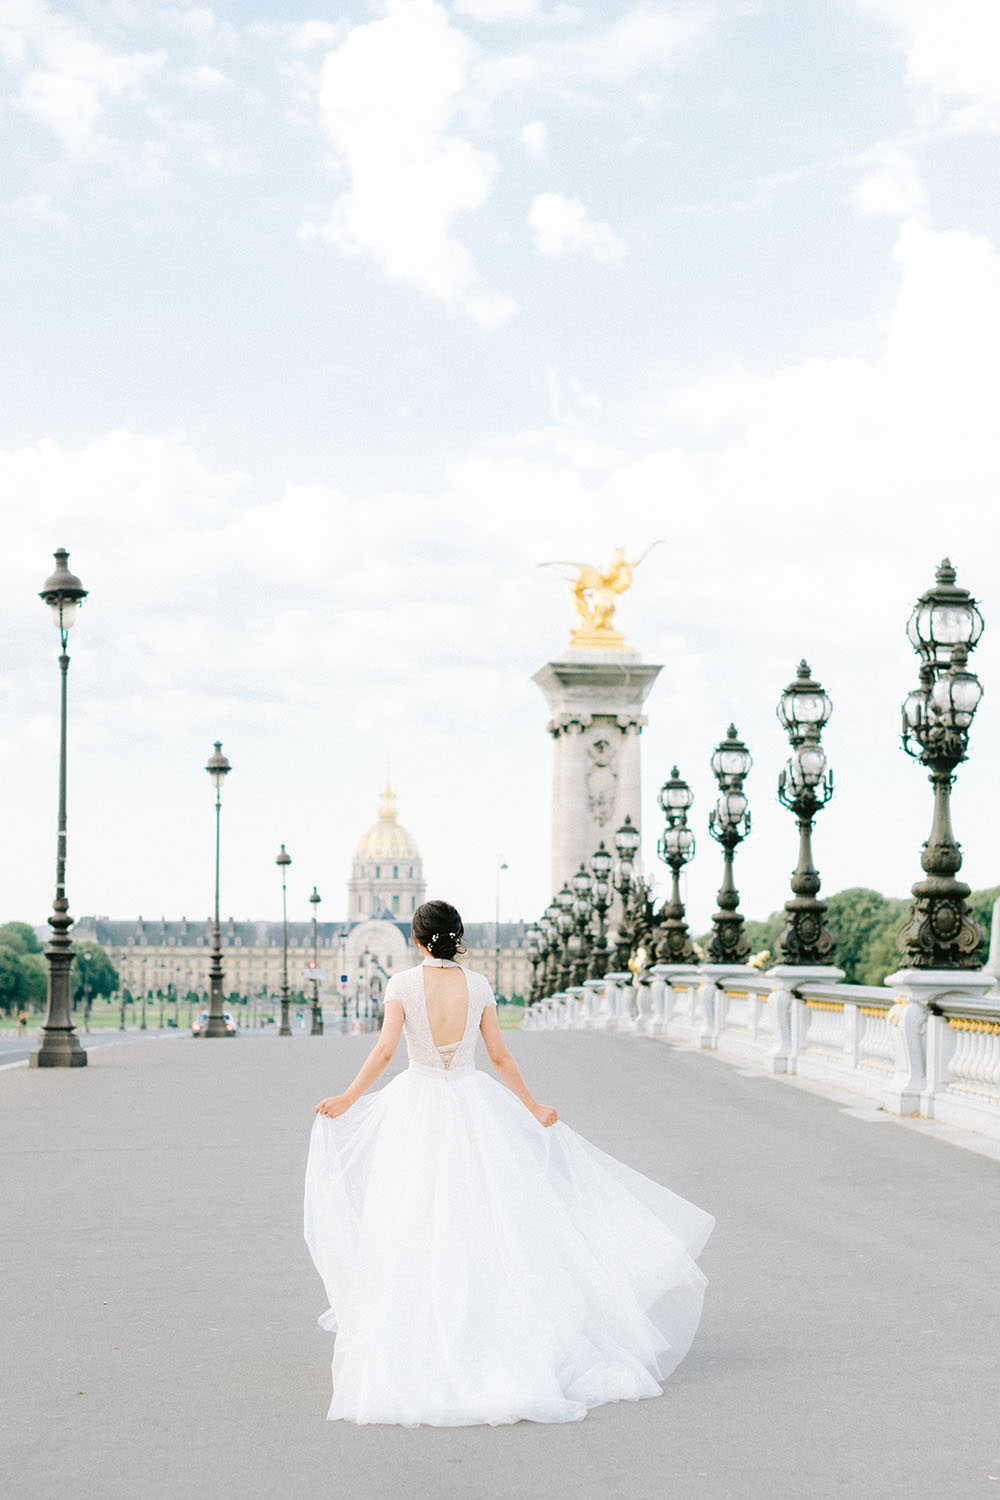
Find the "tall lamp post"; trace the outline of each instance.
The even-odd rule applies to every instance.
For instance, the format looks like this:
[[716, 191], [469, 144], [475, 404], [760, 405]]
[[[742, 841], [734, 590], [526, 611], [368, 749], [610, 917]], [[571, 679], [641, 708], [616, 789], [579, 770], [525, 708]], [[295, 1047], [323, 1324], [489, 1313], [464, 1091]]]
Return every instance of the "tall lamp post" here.
[[314, 1036], [323, 1035], [323, 1024], [322, 1009], [319, 998], [318, 957], [318, 938], [317, 915], [321, 898], [315, 885], [313, 891], [309, 898], [312, 909], [313, 967], [312, 1025], [310, 1034]]
[[204, 1033], [205, 1037], [220, 1037], [236, 1034], [227, 1031], [223, 1013], [223, 971], [220, 918], [220, 847], [221, 791], [225, 779], [232, 767], [222, 751], [221, 742], [217, 741], [205, 767], [215, 791], [216, 834], [215, 847], [215, 881], [212, 943], [209, 966], [209, 1013]]
[[597, 929], [591, 950], [587, 977], [593, 979], [603, 979], [608, 969], [608, 947], [606, 933], [606, 919], [611, 899], [611, 885], [610, 880], [614, 860], [602, 840], [590, 861], [590, 867], [593, 878], [593, 905], [597, 920]]
[[282, 882], [282, 910], [283, 946], [281, 1000], [281, 1018], [278, 1036], [292, 1036], [289, 1021], [288, 949], [286, 869], [292, 863], [283, 843], [275, 862], [280, 867]]
[[532, 969], [532, 982], [527, 1004], [530, 1005], [540, 998], [539, 985], [539, 972], [543, 959], [543, 936], [540, 924], [534, 922], [528, 925], [525, 934], [525, 951]]
[[983, 692], [977, 677], [966, 664], [982, 633], [983, 620], [976, 601], [956, 583], [955, 569], [946, 557], [936, 571], [936, 586], [926, 591], [917, 602], [906, 629], [920, 660], [920, 686], [908, 695], [903, 705], [903, 748], [927, 768], [935, 796], [933, 825], [920, 860], [927, 877], [912, 886], [914, 901], [912, 918], [899, 935], [898, 944], [910, 968], [938, 970], [977, 968], [983, 932], [966, 905], [971, 888], [955, 878], [963, 860], [951, 826], [950, 793], [957, 767], [967, 756], [969, 729]]
[[721, 845], [724, 855], [723, 881], [717, 895], [718, 909], [712, 919], [714, 930], [709, 947], [710, 960], [717, 963], [743, 963], [749, 955], [749, 943], [743, 931], [744, 917], [738, 912], [739, 896], [733, 877], [733, 858], [736, 847], [749, 833], [751, 820], [742, 784], [752, 765], [752, 758], [745, 745], [738, 737], [735, 725], [730, 724], [727, 736], [713, 752], [711, 766], [721, 791], [709, 819], [709, 833]]
[[558, 983], [560, 990], [566, 990], [572, 982], [572, 961], [570, 955], [570, 940], [573, 935], [575, 924], [573, 910], [575, 897], [567, 882], [553, 900], [557, 910], [556, 925], [562, 945], [561, 962], [558, 971]]
[[695, 837], [687, 825], [687, 814], [694, 800], [690, 786], [680, 777], [678, 768], [674, 765], [669, 779], [663, 784], [658, 795], [659, 805], [666, 818], [666, 825], [658, 845], [658, 857], [670, 868], [672, 880], [671, 894], [661, 911], [656, 949], [656, 961], [661, 964], [692, 964], [696, 959], [685, 918], [685, 910], [680, 891], [680, 872], [693, 858], [695, 850]]
[[832, 712], [832, 703], [820, 684], [812, 679], [809, 666], [804, 659], [799, 662], [796, 679], [783, 691], [776, 713], [788, 734], [793, 753], [779, 777], [778, 800], [797, 817], [799, 832], [799, 852], [797, 865], [791, 879], [793, 899], [785, 903], [786, 923], [775, 945], [781, 963], [803, 966], [827, 965], [837, 942], [825, 923], [826, 903], [818, 899], [821, 880], [813, 862], [811, 842], [813, 819], [833, 796], [833, 779], [819, 738]]
[[634, 937], [631, 910], [632, 889], [635, 876], [635, 858], [641, 843], [640, 831], [632, 824], [631, 817], [627, 814], [623, 824], [615, 833], [615, 845], [618, 861], [614, 885], [621, 902], [621, 914], [619, 919], [615, 955], [616, 971], [625, 972], [631, 957]]
[[579, 870], [572, 878], [571, 884], [574, 892], [573, 912], [575, 921], [576, 950], [572, 976], [574, 985], [582, 985], [587, 976], [592, 944], [591, 926], [593, 914], [593, 877], [582, 861]]
[[48, 963], [47, 1005], [38, 1049], [30, 1055], [30, 1065], [37, 1067], [74, 1067], [87, 1065], [87, 1056], [73, 1025], [71, 1005], [71, 972], [74, 952], [68, 931], [73, 924], [65, 889], [66, 843], [67, 679], [70, 659], [67, 650], [68, 632], [74, 622], [77, 609], [88, 595], [77, 576], [68, 571], [68, 552], [61, 547], [54, 554], [56, 568], [45, 582], [40, 596], [51, 609], [54, 622], [59, 630], [61, 649], [59, 660], [61, 679], [60, 714], [60, 736], [56, 884], [52, 915], [48, 919], [53, 933], [45, 953]]
[[497, 864], [496, 881], [496, 891], [494, 961], [494, 993], [499, 996], [500, 958], [500, 912], [501, 874], [510, 868], [507, 863], [500, 859]]
[[559, 909], [553, 901], [546, 909], [540, 924], [544, 944], [540, 999], [552, 995], [558, 988], [558, 977], [557, 960], [559, 948], [558, 916]]

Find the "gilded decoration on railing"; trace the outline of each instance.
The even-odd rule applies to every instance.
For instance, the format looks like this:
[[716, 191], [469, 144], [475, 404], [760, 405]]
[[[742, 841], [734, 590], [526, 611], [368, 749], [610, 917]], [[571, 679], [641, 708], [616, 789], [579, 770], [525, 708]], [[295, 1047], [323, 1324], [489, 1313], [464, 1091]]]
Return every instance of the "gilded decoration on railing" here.
[[843, 1003], [810, 999], [806, 999], [806, 1006], [811, 1010], [835, 1012], [843, 1012], [844, 1008]]
[[948, 1017], [948, 1024], [951, 1029], [981, 1034], [996, 1035], [1000, 1036], [1000, 1022], [977, 1019], [957, 1017]]

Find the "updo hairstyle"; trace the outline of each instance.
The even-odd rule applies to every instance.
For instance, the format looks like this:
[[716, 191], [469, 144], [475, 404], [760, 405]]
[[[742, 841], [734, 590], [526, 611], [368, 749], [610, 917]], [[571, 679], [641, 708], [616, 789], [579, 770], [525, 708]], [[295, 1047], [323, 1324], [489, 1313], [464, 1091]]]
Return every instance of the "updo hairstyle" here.
[[446, 960], [454, 959], [455, 955], [466, 951], [462, 942], [464, 927], [460, 914], [454, 906], [442, 901], [427, 901], [418, 906], [412, 920], [412, 932], [414, 940], [419, 942], [435, 958]]

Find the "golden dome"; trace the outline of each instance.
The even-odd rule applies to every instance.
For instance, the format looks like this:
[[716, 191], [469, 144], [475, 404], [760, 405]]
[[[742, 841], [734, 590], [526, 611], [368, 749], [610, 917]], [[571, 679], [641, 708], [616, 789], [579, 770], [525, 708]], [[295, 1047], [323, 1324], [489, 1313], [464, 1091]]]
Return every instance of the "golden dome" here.
[[413, 836], [397, 822], [395, 797], [387, 777], [386, 787], [382, 793], [378, 822], [365, 833], [359, 842], [355, 856], [356, 860], [391, 858], [420, 859], [419, 850]]

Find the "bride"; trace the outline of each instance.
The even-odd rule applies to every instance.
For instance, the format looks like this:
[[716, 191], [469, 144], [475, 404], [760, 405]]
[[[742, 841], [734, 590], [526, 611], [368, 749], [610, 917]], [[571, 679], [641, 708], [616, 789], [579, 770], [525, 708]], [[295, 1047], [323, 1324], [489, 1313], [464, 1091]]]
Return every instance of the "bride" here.
[[[416, 910], [411, 933], [423, 963], [393, 976], [386, 989], [384, 1022], [379, 1039], [351, 1085], [316, 1106], [305, 1183], [305, 1236], [330, 1304], [319, 1323], [335, 1334], [331, 1420], [437, 1426], [573, 1421], [604, 1402], [651, 1397], [684, 1357], [697, 1329], [706, 1280], [694, 1260], [715, 1225], [712, 1216], [596, 1148], [560, 1121], [554, 1108], [536, 1103], [500, 1033], [494, 996], [486, 978], [457, 964], [464, 927], [454, 906], [432, 900]], [[410, 1065], [380, 1091], [367, 1093], [391, 1061], [401, 1034], [405, 1034]], [[477, 1069], [474, 1052], [480, 1034], [501, 1085]]]

